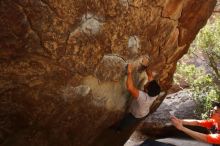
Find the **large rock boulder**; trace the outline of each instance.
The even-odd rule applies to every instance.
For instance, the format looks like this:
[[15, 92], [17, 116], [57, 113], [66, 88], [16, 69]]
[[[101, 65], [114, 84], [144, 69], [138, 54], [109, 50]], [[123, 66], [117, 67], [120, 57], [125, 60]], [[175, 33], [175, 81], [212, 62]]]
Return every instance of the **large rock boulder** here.
[[[217, 0], [109, 0], [62, 0], [58, 1], [52, 0], [0, 0], [0, 7], [0, 105], [0, 145], [25, 145], [36, 146], [43, 145], [47, 146], [52, 145], [80, 146], [93, 145], [99, 146], [108, 145], [121, 146], [128, 138], [131, 131], [116, 137], [108, 131], [108, 127], [119, 120], [129, 105], [129, 94], [126, 89], [125, 84], [126, 77], [125, 72], [126, 63], [133, 63], [137, 66], [143, 56], [147, 54], [151, 57], [150, 69], [157, 72], [157, 78], [164, 92], [170, 88], [177, 61], [186, 53], [191, 42], [210, 16]], [[135, 85], [139, 86], [146, 81], [146, 74], [136, 70], [134, 74]], [[151, 108], [151, 111], [155, 110], [163, 100], [165, 96], [160, 96]]]

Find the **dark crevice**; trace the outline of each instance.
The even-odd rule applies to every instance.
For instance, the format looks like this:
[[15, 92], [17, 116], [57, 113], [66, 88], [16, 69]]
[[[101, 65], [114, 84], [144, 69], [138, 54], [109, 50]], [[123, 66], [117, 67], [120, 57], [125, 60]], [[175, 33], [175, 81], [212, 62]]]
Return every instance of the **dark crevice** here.
[[52, 7], [49, 2], [47, 2], [44, 0], [40, 0], [43, 4], [47, 6], [50, 10], [51, 11], [59, 18], [62, 19], [64, 19], [60, 16], [59, 15], [55, 9], [55, 8]]
[[65, 53], [66, 52], [66, 48], [68, 43], [68, 41], [70, 37], [70, 33], [71, 34], [68, 30], [67, 35], [65, 41], [65, 47], [64, 45], [65, 49]]
[[47, 54], [51, 56], [51, 54], [48, 50], [43, 44], [43, 40], [42, 42], [40, 31], [39, 33], [38, 30], [36, 30], [31, 22], [31, 20], [28, 16], [27, 12], [23, 6], [18, 3], [15, 2], [15, 3], [21, 10], [24, 15], [25, 18], [27, 23], [28, 23], [30, 30], [32, 31], [38, 36], [39, 42], [41, 46], [47, 53]]
[[162, 48], [160, 46], [158, 49], [158, 55], [159, 57], [162, 53], [161, 52]]
[[175, 28], [177, 28], [179, 33], [178, 33], [177, 46], [178, 47], [179, 46], [180, 38], [180, 29], [179, 25]]
[[168, 19], [174, 21], [178, 21], [169, 17], [166, 17], [162, 16], [162, 15], [161, 13], [161, 18]]
[[177, 21], [178, 20], [172, 19], [173, 18], [163, 16], [163, 9], [165, 9], [161, 6], [154, 6], [154, 8], [159, 8], [160, 10], [160, 17], [166, 19], [173, 21]]

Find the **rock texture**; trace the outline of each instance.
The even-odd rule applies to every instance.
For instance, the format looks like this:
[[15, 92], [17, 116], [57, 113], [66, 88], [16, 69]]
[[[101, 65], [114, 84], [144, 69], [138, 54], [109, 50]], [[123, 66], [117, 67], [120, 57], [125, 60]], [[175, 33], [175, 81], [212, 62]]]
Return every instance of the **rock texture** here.
[[[195, 37], [200, 28], [204, 26], [214, 8], [216, 0], [100, 0], [0, 0], [0, 7], [0, 130], [0, 145], [36, 146], [43, 145], [47, 146], [51, 145], [58, 146], [62, 145], [71, 146], [102, 145], [121, 146], [129, 138], [129, 133], [117, 136], [118, 140], [115, 140], [113, 134], [108, 133], [108, 127], [120, 119], [129, 105], [129, 95], [125, 86], [126, 77], [125, 72], [126, 63], [138, 63], [144, 55], [149, 54], [151, 61], [149, 68], [156, 72], [161, 86], [164, 91], [170, 88], [176, 63], [187, 51], [190, 44]], [[141, 85], [146, 79], [146, 74], [135, 70], [134, 77], [136, 86]], [[165, 97], [161, 96], [152, 107], [152, 111], [156, 109]], [[105, 140], [100, 141], [100, 136]]]
[[191, 93], [187, 90], [186, 89], [176, 93], [168, 95], [164, 100], [163, 102], [155, 112], [147, 117], [145, 120], [138, 128], [142, 133], [147, 135], [154, 136], [175, 136], [179, 135], [176, 133], [180, 133], [177, 129], [173, 127], [170, 121], [170, 116], [173, 115], [181, 119], [195, 119], [197, 118], [194, 112], [196, 108], [196, 104], [192, 98], [192, 97]]

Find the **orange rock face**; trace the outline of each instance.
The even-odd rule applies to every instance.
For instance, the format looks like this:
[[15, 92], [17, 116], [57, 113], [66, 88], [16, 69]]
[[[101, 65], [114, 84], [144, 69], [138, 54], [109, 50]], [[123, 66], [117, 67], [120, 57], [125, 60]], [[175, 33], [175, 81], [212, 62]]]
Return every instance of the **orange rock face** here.
[[[0, 145], [26, 145], [35, 146], [64, 145], [83, 146], [95, 144], [100, 145], [121, 146], [130, 134], [118, 136], [119, 140], [115, 140], [111, 133], [104, 135], [105, 142], [99, 139], [101, 133], [114, 123], [119, 120], [129, 105], [130, 98], [125, 86], [126, 76], [126, 63], [138, 64], [142, 57], [148, 54], [151, 59], [149, 67], [155, 72], [156, 77], [164, 91], [171, 87], [173, 74], [175, 71], [176, 63], [187, 51], [190, 44], [198, 32], [205, 24], [212, 12], [217, 0], [99, 0], [16, 0], [0, 0], [0, 105]], [[142, 82], [146, 80], [146, 73], [135, 70], [133, 76], [136, 86], [142, 87]], [[151, 109], [155, 109], [163, 101], [164, 97], [160, 97]]]

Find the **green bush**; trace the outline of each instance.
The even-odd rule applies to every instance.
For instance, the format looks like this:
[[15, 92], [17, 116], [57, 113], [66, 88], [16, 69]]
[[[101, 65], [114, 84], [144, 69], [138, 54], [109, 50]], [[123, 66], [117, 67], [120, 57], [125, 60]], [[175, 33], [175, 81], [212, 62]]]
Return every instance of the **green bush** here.
[[174, 81], [177, 83], [184, 79], [188, 83], [190, 87], [189, 87], [193, 97], [197, 104], [196, 114], [202, 118], [208, 118], [209, 111], [212, 107], [211, 102], [212, 100], [216, 100], [220, 101], [220, 70], [219, 72], [220, 66], [220, 40], [219, 42], [220, 34], [220, 17], [212, 17], [212, 18], [203, 29], [202, 28], [194, 41], [191, 46], [187, 55], [182, 58], [186, 57], [190, 58], [194, 57], [198, 57], [197, 52], [202, 53], [207, 63], [208, 63], [209, 71], [205, 70], [205, 65], [197, 68], [194, 64], [178, 63], [176, 72], [174, 76]]
[[213, 79], [211, 75], [206, 73], [204, 69], [201, 67], [199, 68], [192, 64], [182, 64], [178, 63], [177, 66], [177, 70], [174, 76], [174, 82], [179, 83], [181, 79], [185, 79], [185, 81], [189, 83], [190, 87], [189, 86], [189, 91], [190, 91], [193, 98], [197, 104], [197, 107], [195, 111], [196, 115], [197, 115], [202, 118], [208, 118], [208, 113], [211, 108], [212, 108], [211, 103], [212, 100], [218, 100], [220, 101], [219, 97], [220, 93], [216, 85], [214, 84], [213, 83]]

